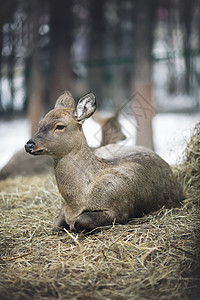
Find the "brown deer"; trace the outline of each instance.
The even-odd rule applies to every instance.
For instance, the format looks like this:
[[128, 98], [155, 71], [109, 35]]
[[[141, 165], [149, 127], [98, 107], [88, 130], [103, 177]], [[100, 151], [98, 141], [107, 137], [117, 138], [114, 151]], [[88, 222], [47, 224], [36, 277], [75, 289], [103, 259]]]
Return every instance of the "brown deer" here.
[[[37, 157], [31, 156], [27, 153], [24, 153], [24, 149], [20, 149], [20, 150], [16, 152], [6, 164], [0, 171], [0, 181], [9, 178], [13, 178], [17, 176], [27, 176], [40, 175], [49, 173], [53, 172], [53, 168], [52, 161], [51, 157], [47, 156], [43, 156]], [[108, 144], [113, 144], [125, 139], [126, 137], [121, 130], [121, 126], [118, 120], [118, 113], [116, 113], [110, 117], [103, 117], [98, 114], [100, 113], [94, 112], [96, 113], [92, 116], [95, 121], [100, 124], [101, 128], [102, 135], [101, 139], [100, 146], [104, 146]], [[97, 147], [94, 147], [93, 150], [97, 149]]]
[[95, 112], [93, 116], [92, 115], [93, 120], [100, 124], [102, 129], [102, 136], [100, 146], [101, 147], [105, 146], [109, 144], [114, 144], [125, 139], [126, 139], [126, 137], [122, 131], [121, 129], [121, 125], [118, 120], [119, 114], [117, 111], [113, 116], [105, 118], [105, 117], [100, 116], [100, 114], [96, 112]]
[[[82, 123], [93, 114], [96, 108], [96, 103], [94, 94], [90, 93], [81, 98], [76, 107], [74, 100], [69, 92], [66, 92], [58, 98], [54, 109], [47, 113], [40, 125], [38, 132], [29, 140], [25, 146], [26, 151], [33, 155], [49, 155], [53, 157], [55, 173], [58, 188], [60, 193], [65, 200], [55, 225], [55, 229], [65, 227], [77, 231], [90, 231], [98, 227], [108, 225], [115, 222], [124, 224], [129, 218], [141, 216], [144, 214], [157, 210], [163, 206], [171, 206], [176, 205], [182, 200], [182, 187], [174, 176], [168, 164], [152, 151], [141, 147], [134, 147], [127, 150], [125, 146], [121, 147], [117, 154], [106, 159], [100, 158], [101, 152], [99, 148], [99, 157], [89, 148], [82, 130]], [[109, 151], [111, 154], [113, 145], [108, 145]], [[104, 151], [104, 146], [102, 149], [102, 156]]]

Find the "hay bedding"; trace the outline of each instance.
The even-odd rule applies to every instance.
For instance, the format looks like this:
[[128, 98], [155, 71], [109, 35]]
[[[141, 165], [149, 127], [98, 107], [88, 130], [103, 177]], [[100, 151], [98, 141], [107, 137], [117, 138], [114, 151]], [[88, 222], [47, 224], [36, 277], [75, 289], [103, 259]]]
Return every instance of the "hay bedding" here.
[[173, 209], [163, 209], [153, 214], [132, 220], [126, 225], [113, 225], [88, 235], [72, 233], [68, 231], [57, 234], [52, 232], [52, 225], [60, 207], [60, 198], [53, 178], [47, 177], [16, 178], [0, 182], [1, 228], [1, 253], [0, 266], [1, 270], [0, 287], [0, 299], [134, 299], [200, 299], [199, 261], [200, 221], [199, 215], [200, 167], [200, 123], [195, 129], [185, 154], [185, 161], [182, 165], [176, 166], [174, 170], [184, 186], [186, 198], [181, 207]]

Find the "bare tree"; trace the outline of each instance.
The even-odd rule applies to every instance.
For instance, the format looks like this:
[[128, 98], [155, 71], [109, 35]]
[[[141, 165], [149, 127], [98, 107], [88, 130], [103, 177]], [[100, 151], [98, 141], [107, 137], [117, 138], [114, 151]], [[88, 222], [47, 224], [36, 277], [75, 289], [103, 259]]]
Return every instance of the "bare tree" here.
[[30, 26], [32, 29], [32, 51], [31, 56], [30, 79], [30, 92], [28, 104], [28, 116], [31, 123], [31, 134], [33, 134], [37, 131], [38, 125], [43, 113], [44, 99], [44, 75], [42, 71], [42, 51], [40, 45], [39, 29], [41, 24], [40, 25], [40, 20], [41, 8], [40, 1], [36, 0], [32, 0], [30, 4], [31, 4], [30, 11]]
[[50, 47], [50, 65], [49, 94], [50, 102], [53, 107], [55, 101], [61, 92], [67, 89], [71, 91], [72, 79], [71, 53], [72, 42], [73, 40], [73, 23], [72, 0], [64, 1], [66, 0], [60, 0], [58, 5], [58, 1], [54, 0], [50, 0], [50, 40], [51, 38]]
[[[148, 108], [145, 114], [141, 115], [142, 116], [135, 121], [139, 121], [137, 127], [136, 144], [138, 145], [145, 146], [153, 150], [152, 123], [152, 119], [154, 111], [151, 109], [152, 105], [152, 54], [153, 28], [153, 14], [154, 2], [146, 0], [137, 0], [135, 10], [135, 23], [134, 50], [133, 80], [132, 90], [139, 93], [142, 96], [140, 100], [142, 106], [146, 106], [146, 103], [148, 103]], [[139, 118], [140, 114], [141, 107], [137, 108], [133, 103], [134, 108], [134, 112]]]

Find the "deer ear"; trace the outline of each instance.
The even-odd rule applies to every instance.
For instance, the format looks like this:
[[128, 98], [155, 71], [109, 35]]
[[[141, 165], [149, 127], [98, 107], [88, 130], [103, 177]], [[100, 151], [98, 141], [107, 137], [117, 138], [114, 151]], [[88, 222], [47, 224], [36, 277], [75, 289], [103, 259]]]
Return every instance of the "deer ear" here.
[[69, 91], [65, 91], [57, 100], [55, 106], [55, 108], [70, 108], [75, 109], [75, 102], [70, 92]]
[[74, 115], [78, 122], [81, 124], [95, 112], [96, 108], [96, 98], [94, 94], [90, 92], [90, 93], [87, 94], [79, 100], [76, 108], [74, 112]]

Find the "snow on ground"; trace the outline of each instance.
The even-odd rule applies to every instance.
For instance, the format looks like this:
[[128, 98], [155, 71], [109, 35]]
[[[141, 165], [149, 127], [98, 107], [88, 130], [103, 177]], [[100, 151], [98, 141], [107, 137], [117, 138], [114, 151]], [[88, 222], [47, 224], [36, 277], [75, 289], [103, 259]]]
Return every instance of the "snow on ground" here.
[[[178, 113], [162, 114], [156, 114], [153, 120], [153, 137], [155, 152], [161, 156], [165, 160], [170, 164], [174, 164], [180, 162], [183, 158], [183, 153], [187, 144], [189, 140], [193, 129], [196, 123], [200, 121], [200, 112], [193, 114], [182, 114]], [[129, 139], [119, 143], [127, 145], [135, 145], [136, 130], [137, 130], [135, 125], [131, 130], [129, 121], [124, 119], [120, 121], [123, 124], [122, 129], [124, 126], [126, 130], [124, 132], [126, 136], [128, 131], [128, 133], [132, 132], [132, 136], [129, 136]]]
[[[196, 123], [200, 121], [200, 112], [193, 114], [179, 114], [175, 113], [165, 114], [157, 114], [153, 120], [153, 135], [155, 147], [155, 151], [170, 164], [173, 164], [181, 161], [186, 144]], [[0, 152], [0, 168], [2, 168], [16, 151], [23, 147], [29, 138], [30, 126], [27, 119], [17, 119], [19, 120], [0, 121], [0, 139], [1, 143]], [[90, 118], [84, 123], [83, 128], [89, 145], [94, 147], [98, 146], [101, 139], [101, 132], [100, 125]], [[120, 120], [124, 134], [127, 136], [127, 139], [119, 144], [128, 145], [135, 145], [136, 128], [135, 123], [128, 120], [121, 115]]]
[[22, 148], [27, 141], [29, 136], [30, 128], [30, 127], [29, 123], [27, 119], [15, 119], [17, 120], [1, 121], [0, 122], [0, 144], [1, 142], [0, 151], [0, 169], [4, 166], [14, 153], [18, 150]]
[[155, 116], [153, 123], [154, 136], [155, 146], [155, 151], [170, 164], [178, 163], [182, 161], [184, 157], [184, 151], [187, 145], [187, 143], [190, 139], [191, 135], [196, 123], [200, 121], [200, 112], [193, 114], [159, 114]]

